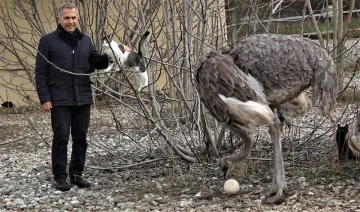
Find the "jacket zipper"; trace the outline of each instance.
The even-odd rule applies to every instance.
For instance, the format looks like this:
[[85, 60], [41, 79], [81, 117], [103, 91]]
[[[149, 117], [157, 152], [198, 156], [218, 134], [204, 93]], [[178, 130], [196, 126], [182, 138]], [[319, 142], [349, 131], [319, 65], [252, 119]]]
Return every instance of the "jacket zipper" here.
[[74, 69], [75, 65], [75, 50], [73, 49], [71, 53], [72, 53], [72, 69]]
[[[73, 87], [75, 95], [75, 104], [78, 105], [78, 93], [75, 85], [76, 81], [76, 75], [75, 77], [74, 75], [73, 80], [74, 87]], [[75, 69], [75, 49], [72, 49], [71, 53], [72, 55], [72, 67], [73, 73], [77, 73], [77, 71]]]

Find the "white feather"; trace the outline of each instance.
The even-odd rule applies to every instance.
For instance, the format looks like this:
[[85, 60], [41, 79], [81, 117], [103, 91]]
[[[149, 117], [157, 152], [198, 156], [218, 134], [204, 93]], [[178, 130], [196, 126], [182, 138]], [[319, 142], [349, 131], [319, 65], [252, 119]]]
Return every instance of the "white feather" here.
[[219, 93], [219, 97], [229, 106], [230, 112], [234, 119], [236, 119], [241, 123], [245, 123], [243, 124], [248, 125], [247, 128], [248, 131], [253, 131], [253, 128], [260, 125], [268, 125], [272, 124], [275, 119], [275, 115], [268, 105], [252, 101], [248, 101], [244, 102], [232, 97], [226, 97], [220, 94]]

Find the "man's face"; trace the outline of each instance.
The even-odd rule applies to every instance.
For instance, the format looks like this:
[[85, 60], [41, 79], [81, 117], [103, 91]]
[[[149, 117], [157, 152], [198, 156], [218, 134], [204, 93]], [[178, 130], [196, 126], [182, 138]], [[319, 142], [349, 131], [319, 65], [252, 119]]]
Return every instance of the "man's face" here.
[[78, 16], [76, 8], [64, 8], [61, 15], [58, 17], [59, 19], [60, 24], [64, 30], [72, 34], [77, 27], [78, 23]]

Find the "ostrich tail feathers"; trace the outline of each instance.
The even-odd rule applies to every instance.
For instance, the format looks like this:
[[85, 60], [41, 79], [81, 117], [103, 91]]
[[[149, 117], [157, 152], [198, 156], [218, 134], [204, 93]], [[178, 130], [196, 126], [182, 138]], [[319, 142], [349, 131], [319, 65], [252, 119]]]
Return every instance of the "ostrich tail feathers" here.
[[324, 115], [328, 115], [335, 104], [338, 92], [338, 88], [337, 75], [334, 63], [332, 59], [325, 50], [322, 51], [323, 55], [319, 56], [320, 60], [318, 62], [318, 67], [314, 73], [314, 79], [315, 81], [313, 86], [316, 100], [315, 101], [316, 106], [321, 108]]
[[271, 109], [267, 105], [259, 103], [252, 101], [243, 102], [234, 98], [230, 97], [224, 97], [223, 95], [219, 95], [222, 100], [228, 105], [229, 109], [229, 113], [237, 126], [252, 133], [257, 126], [268, 125], [272, 124], [275, 119], [275, 115]]

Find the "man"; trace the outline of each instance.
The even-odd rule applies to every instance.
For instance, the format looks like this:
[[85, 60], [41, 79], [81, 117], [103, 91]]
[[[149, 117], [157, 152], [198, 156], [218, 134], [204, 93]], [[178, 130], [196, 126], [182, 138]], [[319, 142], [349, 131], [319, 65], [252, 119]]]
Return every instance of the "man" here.
[[[86, 139], [90, 120], [90, 106], [93, 102], [92, 95], [91, 82], [88, 74], [92, 73], [96, 69], [102, 69], [108, 67], [108, 57], [97, 52], [88, 36], [81, 33], [78, 29], [79, 15], [78, 8], [73, 3], [64, 3], [58, 9], [58, 19], [60, 23], [55, 31], [41, 37], [39, 44], [35, 67], [35, 76], [37, 92], [43, 109], [48, 112], [51, 112], [51, 121], [53, 133], [52, 152], [51, 156], [52, 164], [52, 170], [55, 182], [55, 188], [62, 191], [70, 190], [73, 183], [81, 188], [90, 187], [90, 183], [81, 177], [84, 169], [87, 145]], [[66, 171], [67, 163], [67, 148], [70, 132], [72, 137], [72, 149], [71, 158], [69, 166], [69, 175], [71, 186], [67, 180], [68, 175]]]

